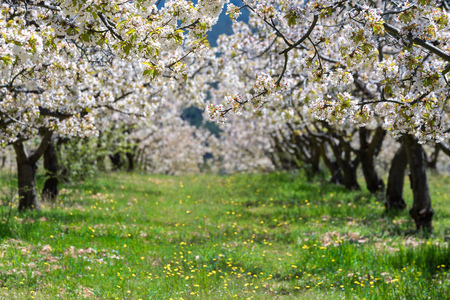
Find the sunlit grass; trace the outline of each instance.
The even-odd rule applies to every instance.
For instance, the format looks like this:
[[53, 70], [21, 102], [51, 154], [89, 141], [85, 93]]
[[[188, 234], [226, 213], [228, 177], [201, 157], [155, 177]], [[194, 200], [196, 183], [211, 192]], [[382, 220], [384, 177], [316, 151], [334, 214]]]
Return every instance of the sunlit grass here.
[[[287, 174], [220, 176], [209, 175], [180, 177], [112, 174], [79, 185], [65, 186], [57, 204], [46, 203], [42, 211], [18, 215], [14, 208], [9, 222], [3, 221], [0, 230], [0, 299], [79, 299], [83, 297], [94, 299], [395, 299], [442, 299], [450, 297], [449, 277], [450, 253], [446, 240], [450, 234], [450, 209], [448, 205], [450, 178], [442, 176], [430, 179], [435, 212], [435, 233], [427, 239], [413, 232], [414, 226], [406, 211], [393, 216], [386, 216], [382, 201], [371, 196], [366, 192], [348, 192], [340, 187], [307, 181], [303, 176]], [[1, 213], [7, 218], [7, 198], [3, 195]], [[0, 180], [7, 187], [10, 179], [4, 175]], [[410, 207], [411, 194], [405, 190]]]

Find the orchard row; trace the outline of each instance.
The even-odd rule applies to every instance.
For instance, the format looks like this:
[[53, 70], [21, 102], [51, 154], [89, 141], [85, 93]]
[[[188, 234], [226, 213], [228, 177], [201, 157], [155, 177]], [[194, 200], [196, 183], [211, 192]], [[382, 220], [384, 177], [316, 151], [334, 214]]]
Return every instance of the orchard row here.
[[[36, 162], [43, 156], [53, 136], [66, 138], [104, 135], [116, 128], [123, 128], [135, 145], [164, 142], [175, 131], [172, 141], [179, 140], [179, 148], [172, 147], [173, 152], [183, 153], [183, 146], [192, 145], [192, 153], [211, 152], [230, 169], [244, 170], [309, 164], [316, 173], [321, 163], [331, 172], [334, 183], [341, 183], [351, 189], [357, 189], [356, 170], [361, 164], [369, 191], [375, 193], [384, 192], [384, 184], [375, 170], [375, 162], [387, 132], [402, 143], [394, 161], [402, 166], [390, 169], [400, 182], [388, 181], [387, 207], [405, 206], [400, 192], [406, 167], [409, 163], [415, 205], [410, 212], [418, 227], [431, 228], [432, 211], [426, 175], [426, 160], [422, 143], [437, 143], [436, 148], [448, 154], [448, 112], [450, 57], [449, 4], [447, 0], [380, 1], [245, 1], [241, 8], [229, 3], [225, 11], [233, 21], [233, 34], [219, 38], [217, 47], [210, 48], [207, 36], [227, 1], [207, 0], [196, 3], [182, 0], [164, 1], [113, 1], [95, 0], [37, 1], [2, 0], [0, 24], [0, 139], [3, 147], [13, 146], [18, 163], [20, 210], [39, 207], [35, 183]], [[225, 124], [220, 138], [193, 129], [180, 119], [180, 110], [192, 105], [205, 109], [211, 119]], [[41, 136], [41, 142], [35, 151], [28, 152], [23, 142]], [[239, 20], [243, 9], [250, 11], [248, 23]]]

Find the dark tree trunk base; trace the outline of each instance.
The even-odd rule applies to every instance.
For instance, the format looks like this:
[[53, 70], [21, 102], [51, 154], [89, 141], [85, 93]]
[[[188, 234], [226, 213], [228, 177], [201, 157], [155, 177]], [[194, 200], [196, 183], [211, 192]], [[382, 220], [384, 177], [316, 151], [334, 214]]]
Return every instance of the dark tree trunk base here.
[[360, 186], [357, 181], [357, 166], [356, 168], [352, 166], [347, 166], [349, 167], [344, 168], [344, 176], [343, 181], [344, 179], [344, 185], [347, 189], [352, 190], [357, 190], [357, 191], [361, 190]]
[[117, 171], [121, 169], [124, 163], [123, 164], [122, 158], [120, 152], [116, 152], [115, 154], [109, 155], [109, 157], [111, 161], [113, 166], [112, 170], [115, 171]]
[[18, 173], [19, 203], [18, 210], [22, 211], [30, 209], [40, 209], [40, 206], [38, 200], [36, 188], [36, 182], [35, 175], [37, 167], [35, 163], [28, 163], [30, 162], [22, 163], [18, 162]]
[[40, 209], [40, 207], [37, 195], [36, 184], [36, 176], [37, 162], [44, 153], [50, 141], [52, 133], [44, 128], [42, 131], [43, 137], [39, 146], [38, 149], [29, 155], [23, 142], [17, 142], [13, 144], [14, 149], [16, 156], [18, 175], [18, 182], [19, 204], [18, 209], [19, 211]]
[[407, 159], [406, 154], [405, 147], [402, 143], [402, 145], [397, 151], [393, 159], [390, 167], [387, 187], [386, 194], [386, 200], [385, 204], [386, 210], [402, 210], [406, 208], [406, 204], [403, 198], [403, 193], [404, 181], [405, 173], [407, 165]]
[[52, 201], [55, 201], [57, 198], [59, 194], [59, 191], [58, 186], [59, 182], [57, 178], [49, 178], [45, 181], [44, 186], [42, 193], [42, 198]]
[[424, 209], [418, 212], [414, 208], [409, 211], [410, 215], [413, 219], [415, 222], [417, 231], [422, 229], [429, 232], [432, 232], [432, 218], [434, 214], [434, 212], [432, 208], [428, 209]]
[[383, 140], [386, 134], [385, 130], [381, 128], [377, 128], [373, 135], [372, 141], [369, 144], [368, 139], [371, 132], [364, 127], [359, 128], [360, 146], [360, 152], [361, 164], [367, 188], [371, 194], [375, 194], [384, 193], [385, 189], [385, 185], [384, 182], [377, 173], [375, 167], [375, 158], [378, 153], [382, 145]]
[[432, 232], [432, 218], [434, 213], [432, 208], [427, 177], [426, 166], [425, 153], [422, 147], [412, 135], [405, 135], [405, 141], [406, 151], [409, 167], [410, 165], [410, 175], [411, 187], [413, 191], [414, 200], [412, 209], [410, 211], [410, 215], [415, 221], [417, 230], [424, 229], [425, 231]]
[[332, 176], [331, 175], [330, 183], [338, 185], [343, 185], [344, 179], [341, 170], [338, 165], [337, 162], [333, 161], [332, 162], [330, 161], [329, 165], [327, 165], [328, 168]]
[[46, 179], [42, 193], [42, 198], [50, 200], [55, 201], [59, 193], [58, 188], [58, 182], [59, 184], [58, 176], [58, 172], [59, 166], [55, 147], [53, 142], [50, 142], [47, 148], [44, 153], [44, 167], [46, 171]]
[[134, 158], [134, 154], [130, 152], [126, 152], [125, 154], [127, 158], [128, 162], [128, 172], [133, 172], [135, 168]]
[[386, 210], [403, 210], [407, 207], [406, 203], [403, 198], [399, 198], [387, 197], [386, 199], [385, 206]]

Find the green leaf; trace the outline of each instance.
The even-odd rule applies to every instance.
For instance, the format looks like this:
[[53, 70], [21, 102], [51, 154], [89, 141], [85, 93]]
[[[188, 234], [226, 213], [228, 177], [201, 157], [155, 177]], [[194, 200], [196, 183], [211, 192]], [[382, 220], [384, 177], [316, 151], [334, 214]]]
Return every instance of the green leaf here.
[[149, 76], [152, 81], [156, 78], [159, 74], [158, 70], [155, 68], [150, 68], [152, 69], [148, 69], [144, 70], [143, 75], [145, 76]]
[[12, 64], [13, 64], [12, 58], [8, 56], [4, 56], [0, 58], [3, 62], [5, 65]]
[[123, 20], [119, 22], [116, 26], [116, 28], [118, 28], [127, 22], [127, 20]]
[[131, 28], [130, 30], [126, 32], [126, 36], [127, 35], [131, 34], [137, 31], [136, 30], [135, 28]]

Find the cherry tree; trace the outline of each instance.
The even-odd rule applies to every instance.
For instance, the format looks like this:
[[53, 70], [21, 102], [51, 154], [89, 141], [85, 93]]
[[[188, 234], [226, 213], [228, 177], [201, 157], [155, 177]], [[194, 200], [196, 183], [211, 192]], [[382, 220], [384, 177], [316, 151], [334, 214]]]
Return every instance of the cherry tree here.
[[[144, 65], [113, 58], [107, 56], [108, 62], [99, 62], [101, 57], [97, 57], [96, 63], [89, 68], [91, 76], [79, 87], [88, 91], [93, 97], [94, 103], [89, 109], [89, 113], [93, 118], [93, 126], [96, 131], [96, 135], [99, 142], [106, 134], [124, 136], [118, 130], [127, 131], [127, 127], [131, 127], [141, 118], [152, 117], [164, 91], [163, 83], [159, 81], [152, 82], [142, 74]], [[54, 134], [52, 140], [47, 147], [44, 154], [44, 166], [47, 178], [42, 193], [46, 198], [55, 199], [58, 193], [58, 174], [59, 168], [54, 143], [61, 145], [71, 137], [66, 134]], [[97, 149], [99, 153], [93, 153], [99, 158], [105, 155], [104, 149]], [[109, 148], [114, 152], [114, 139], [110, 138]], [[64, 165], [66, 171], [71, 170], [72, 166]]]
[[224, 124], [220, 124], [220, 137], [213, 137], [208, 141], [214, 158], [213, 170], [217, 172], [234, 173], [247, 172], [245, 173], [258, 172], [269, 172], [275, 170], [276, 162], [274, 147], [272, 139], [269, 133], [270, 127], [267, 123], [268, 119], [254, 118], [251, 115], [244, 112], [243, 116], [230, 115], [231, 120]]
[[200, 172], [204, 165], [204, 154], [211, 152], [210, 145], [211, 133], [207, 130], [203, 128], [196, 128], [187, 121], [182, 119], [182, 113], [185, 103], [173, 95], [177, 93], [169, 93], [165, 95], [168, 99], [164, 101], [161, 101], [154, 115], [151, 119], [141, 119], [133, 127], [130, 131], [127, 137], [128, 141], [136, 146], [133, 152], [137, 163], [141, 169], [149, 172], [173, 175], [190, 174], [195, 174]]
[[[233, 34], [219, 51], [224, 54], [219, 58], [225, 60], [238, 55], [241, 63], [236, 70], [246, 77], [247, 86], [236, 85], [220, 104], [213, 103], [208, 107], [211, 118], [223, 122], [227, 113], [240, 111], [248, 104], [259, 114], [270, 114], [276, 107], [286, 110], [298, 104], [295, 94], [302, 94], [302, 113], [311, 114], [317, 119], [330, 124], [347, 124], [351, 122], [358, 126], [365, 126], [374, 119], [386, 130], [396, 137], [404, 136], [414, 195], [414, 205], [410, 212], [418, 227], [431, 228], [431, 218], [433, 214], [428, 188], [422, 144], [428, 141], [442, 142], [447, 136], [448, 98], [447, 65], [450, 61], [447, 48], [449, 36], [448, 6], [446, 1], [420, 1], [413, 3], [406, 1], [318, 1], [245, 1], [242, 7], [228, 6], [229, 17], [236, 19], [243, 8], [252, 12], [249, 23], [236, 22]], [[227, 64], [226, 68], [233, 69], [233, 64]]]
[[[102, 87], [91, 85], [99, 76], [94, 68], [100, 66], [108, 68], [112, 59], [125, 59], [144, 66], [143, 74], [151, 80], [175, 79], [180, 80], [186, 79], [186, 64], [182, 61], [193, 54], [200, 58], [208, 47], [206, 33], [216, 21], [224, 3], [220, 1], [200, 1], [195, 5], [188, 1], [166, 1], [163, 7], [157, 8], [154, 1], [83, 1], [30, 1], [2, 0], [1, 4], [0, 71], [0, 141], [3, 146], [11, 144], [15, 149], [18, 165], [20, 203], [19, 210], [38, 207], [34, 176], [36, 162], [43, 154], [54, 132], [69, 136], [85, 136], [96, 134], [95, 121], [96, 110], [104, 106], [104, 102], [112, 99], [110, 94], [95, 92]], [[37, 135], [42, 135], [42, 141], [35, 151], [29, 154], [22, 142]], [[136, 105], [129, 99], [126, 103], [127, 110]]]

